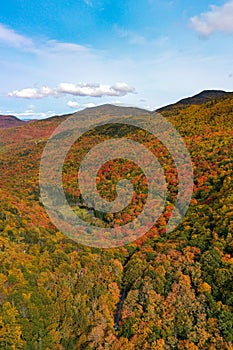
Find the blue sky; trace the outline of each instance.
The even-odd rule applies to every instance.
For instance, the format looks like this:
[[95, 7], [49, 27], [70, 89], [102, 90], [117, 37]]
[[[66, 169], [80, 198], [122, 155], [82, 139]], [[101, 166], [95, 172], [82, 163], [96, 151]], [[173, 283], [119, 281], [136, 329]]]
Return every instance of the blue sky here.
[[0, 2], [0, 114], [15, 114], [21, 118], [42, 118], [56, 114], [70, 113], [76, 110], [105, 103], [111, 103], [123, 105], [132, 105], [144, 108], [154, 109], [206, 89], [221, 89], [233, 91], [233, 1], [207, 0], [192, 2], [185, 0], [117, 0], [48, 0], [9, 0]]

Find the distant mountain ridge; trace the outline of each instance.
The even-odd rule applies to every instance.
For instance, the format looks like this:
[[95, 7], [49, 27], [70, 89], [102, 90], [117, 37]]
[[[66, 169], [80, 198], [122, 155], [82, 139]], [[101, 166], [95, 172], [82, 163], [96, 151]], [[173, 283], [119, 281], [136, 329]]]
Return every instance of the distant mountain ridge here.
[[[86, 108], [86, 109], [72, 113], [64, 115], [56, 115], [45, 119], [48, 120], [64, 120], [68, 117], [72, 115], [91, 117], [96, 116], [106, 115], [114, 117], [126, 115], [132, 116], [149, 115], [158, 112], [163, 112], [170, 111], [171, 114], [173, 109], [180, 109], [184, 108], [189, 105], [197, 105], [206, 103], [210, 101], [219, 100], [223, 98], [233, 97], [233, 92], [228, 92], [221, 90], [205, 90], [195, 95], [179, 100], [179, 101], [157, 109], [153, 111], [148, 110], [136, 107], [119, 106], [111, 104], [104, 104], [99, 106]], [[18, 119], [17, 117], [10, 115], [0, 115], [0, 129], [3, 129], [17, 127], [27, 123], [34, 122], [36, 121], [36, 119], [27, 121]], [[38, 122], [42, 122], [44, 120], [37, 120]]]
[[205, 90], [191, 97], [184, 98], [180, 100], [179, 101], [160, 108], [155, 111], [160, 112], [167, 110], [169, 110], [175, 107], [184, 107], [187, 105], [194, 104], [199, 105], [197, 104], [202, 104], [212, 100], [230, 97], [233, 97], [233, 92], [228, 92], [221, 90]]
[[96, 107], [87, 108], [81, 111], [76, 112], [75, 114], [80, 115], [89, 115], [90, 111], [96, 113], [96, 115], [100, 115], [119, 116], [126, 115], [139, 116], [143, 114], [151, 114], [152, 112], [148, 110], [136, 107], [116, 106], [118, 105], [108, 104], [104, 104]]
[[4, 129], [8, 128], [17, 127], [22, 125], [26, 123], [26, 122], [12, 115], [0, 115], [0, 129]]
[[179, 101], [157, 109], [153, 111], [148, 110], [136, 107], [131, 107], [119, 106], [110, 104], [106, 104], [95, 107], [87, 108], [83, 110], [79, 111], [74, 114], [78, 115], [87, 116], [91, 114], [101, 115], [119, 116], [124, 115], [128, 115], [137, 116], [151, 114], [168, 110], [175, 108], [184, 107], [190, 105], [196, 105], [205, 103], [212, 100], [217, 100], [223, 98], [233, 97], [233, 92], [228, 92], [221, 90], [205, 90], [195, 95], [179, 100]]

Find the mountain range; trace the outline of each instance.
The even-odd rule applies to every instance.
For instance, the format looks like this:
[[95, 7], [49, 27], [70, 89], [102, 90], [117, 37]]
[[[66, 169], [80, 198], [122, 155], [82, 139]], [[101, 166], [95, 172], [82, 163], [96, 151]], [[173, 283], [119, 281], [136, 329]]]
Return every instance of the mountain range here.
[[[110, 104], [106, 104], [95, 107], [87, 108], [76, 113], [74, 113], [78, 115], [80, 114], [84, 116], [90, 114], [98, 116], [99, 115], [111, 115], [109, 116], [132, 115], [132, 116], [141, 115], [152, 114], [156, 112], [170, 111], [174, 108], [183, 108], [188, 105], [197, 105], [205, 103], [212, 100], [218, 100], [233, 96], [233, 92], [228, 92], [220, 90], [205, 90], [191, 97], [184, 98], [175, 103], [159, 108], [153, 111], [148, 111], [148, 110], [135, 107], [128, 107], [118, 106]], [[11, 115], [0, 115], [0, 129], [10, 128], [15, 127], [21, 126], [27, 122], [32, 122], [23, 120]]]

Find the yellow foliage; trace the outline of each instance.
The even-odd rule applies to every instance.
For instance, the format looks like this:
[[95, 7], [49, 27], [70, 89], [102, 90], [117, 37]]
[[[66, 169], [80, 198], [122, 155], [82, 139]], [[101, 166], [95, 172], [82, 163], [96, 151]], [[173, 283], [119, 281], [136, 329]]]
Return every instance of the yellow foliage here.
[[198, 289], [200, 293], [207, 293], [205, 292], [211, 293], [211, 286], [207, 283], [206, 282], [202, 283], [199, 287], [199, 289]]

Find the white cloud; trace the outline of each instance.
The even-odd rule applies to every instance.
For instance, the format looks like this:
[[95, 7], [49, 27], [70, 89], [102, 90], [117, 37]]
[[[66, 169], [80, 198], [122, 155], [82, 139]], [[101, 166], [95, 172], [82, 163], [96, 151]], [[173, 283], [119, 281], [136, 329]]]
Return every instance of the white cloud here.
[[62, 96], [68, 94], [68, 95], [81, 96], [99, 97], [106, 96], [124, 96], [130, 93], [135, 93], [135, 89], [127, 84], [123, 82], [117, 83], [113, 86], [101, 84], [86, 84], [78, 83], [80, 84], [66, 83], [60, 83], [56, 88], [51, 88], [44, 86], [40, 88], [27, 88], [20, 90], [16, 90], [12, 92], [8, 93], [8, 96], [20, 98], [34, 99], [38, 99], [46, 97], [55, 97]]
[[96, 107], [96, 104], [91, 102], [87, 103], [85, 103], [81, 105], [78, 102], [74, 101], [68, 101], [67, 105], [68, 107], [77, 109], [77, 108], [81, 109], [82, 108], [89, 108]]
[[45, 87], [37, 88], [27, 88], [20, 90], [16, 90], [8, 94], [8, 96], [22, 98], [33, 99], [37, 99], [52, 96], [57, 96], [58, 94], [59, 93], [55, 90], [57, 89], [53, 89], [43, 86]]
[[115, 100], [110, 103], [114, 104], [123, 104], [123, 102], [119, 100]]
[[68, 107], [72, 108], [76, 108], [80, 107], [79, 103], [75, 101], [68, 101], [67, 104]]
[[84, 107], [88, 108], [92, 108], [96, 106], [96, 104], [92, 103], [87, 103], [83, 105]]
[[11, 29], [4, 25], [0, 23], [0, 44], [1, 42], [9, 46], [16, 48], [29, 48], [33, 46], [33, 43], [31, 39], [17, 33], [12, 29]]
[[60, 83], [57, 89], [57, 92], [61, 94], [69, 94], [77, 96], [88, 96], [92, 97], [113, 96], [123, 96], [129, 93], [131, 93], [136, 92], [134, 88], [130, 87], [125, 83], [117, 83], [113, 86], [101, 84], [86, 84], [78, 83], [80, 84], [64, 83]]
[[210, 11], [191, 18], [191, 24], [193, 28], [204, 36], [208, 36], [214, 32], [219, 31], [225, 32], [233, 34], [233, 2], [232, 0], [225, 3], [224, 5], [220, 6], [210, 5]]

